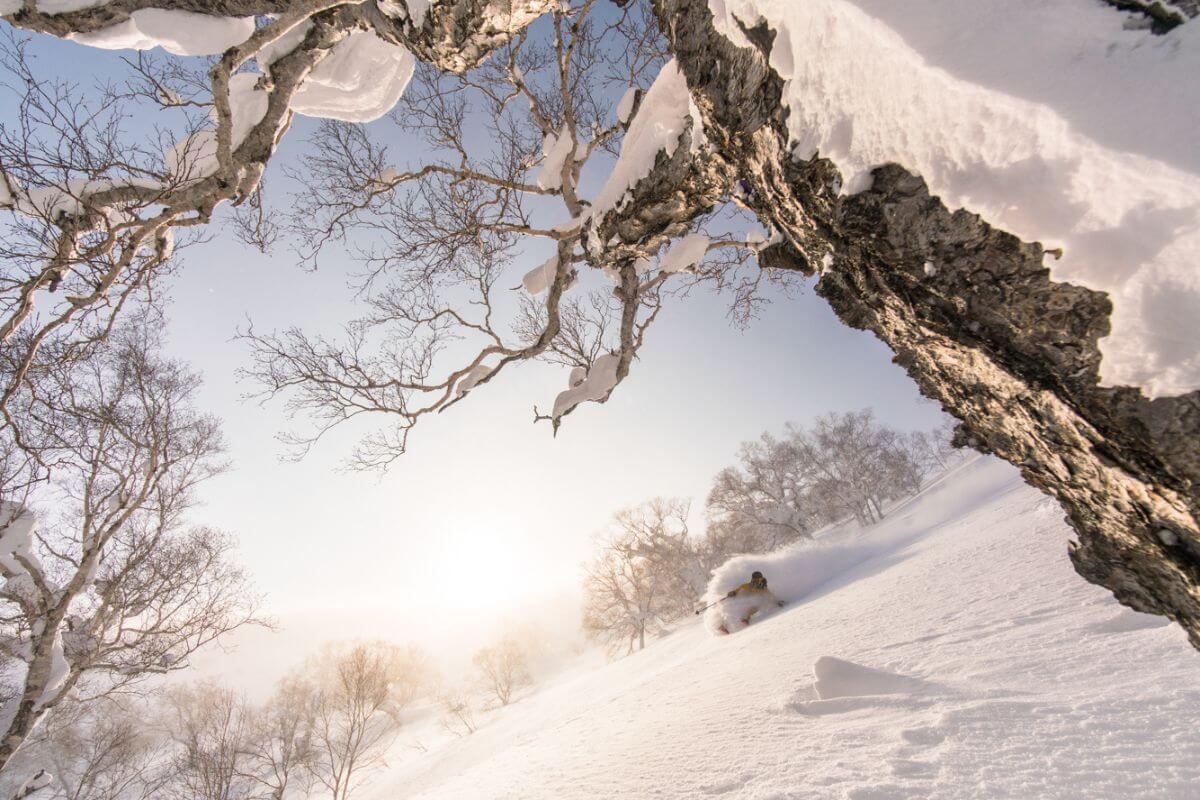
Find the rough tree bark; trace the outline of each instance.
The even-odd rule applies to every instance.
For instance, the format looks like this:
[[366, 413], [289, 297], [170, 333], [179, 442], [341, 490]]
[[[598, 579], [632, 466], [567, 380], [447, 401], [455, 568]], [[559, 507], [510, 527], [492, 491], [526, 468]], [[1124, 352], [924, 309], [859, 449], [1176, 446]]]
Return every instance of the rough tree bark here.
[[1102, 0], [1119, 9], [1145, 15], [1153, 32], [1163, 34], [1200, 15], [1200, 0]]
[[[747, 204], [785, 236], [762, 254], [763, 264], [821, 275], [816, 288], [846, 324], [871, 331], [894, 350], [896, 359], [927, 394], [960, 420], [956, 441], [999, 456], [1018, 466], [1026, 480], [1060, 500], [1079, 539], [1069, 550], [1077, 572], [1137, 610], [1171, 617], [1185, 629], [1195, 647], [1200, 642], [1200, 393], [1149, 400], [1137, 389], [1099, 387], [1097, 340], [1108, 332], [1111, 305], [1104, 293], [1050, 280], [1041, 244], [1024, 242], [964, 210], [951, 211], [929, 193], [923, 179], [894, 164], [876, 169], [873, 188], [855, 196], [838, 196], [841, 174], [830, 160], [793, 161], [788, 145], [781, 79], [766, 63], [774, 33], [765, 26], [745, 31], [755, 47], [739, 48], [715, 30], [708, 4], [700, 0], [655, 0], [656, 11], [703, 117], [708, 144], [726, 171], [753, 187]], [[927, 261], [937, 266], [933, 278], [924, 274]]]

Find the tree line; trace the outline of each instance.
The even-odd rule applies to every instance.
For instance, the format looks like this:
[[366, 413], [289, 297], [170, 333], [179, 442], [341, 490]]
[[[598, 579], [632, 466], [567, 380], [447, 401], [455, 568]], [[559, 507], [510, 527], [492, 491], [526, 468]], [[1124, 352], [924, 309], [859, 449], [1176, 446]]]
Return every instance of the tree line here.
[[[243, 694], [210, 679], [149, 691], [88, 697], [76, 694], [65, 700], [26, 743], [1, 776], [9, 797], [54, 800], [146, 800], [169, 796], [185, 800], [350, 800], [382, 766], [405, 728], [422, 715], [437, 714], [442, 729], [458, 737], [475, 732], [480, 713], [513, 703], [533, 680], [531, 666], [536, 655], [535, 634], [513, 628], [474, 653], [471, 673], [459, 683], [446, 683], [420, 649], [377, 640], [330, 644], [278, 682], [272, 694], [262, 703], [249, 702]], [[426, 745], [415, 739], [410, 746], [424, 752]]]
[[903, 433], [877, 421], [871, 409], [822, 415], [808, 428], [789, 423], [779, 438], [768, 433], [741, 446], [737, 463], [717, 473], [705, 502], [706, 527], [699, 536], [689, 531], [690, 500], [657, 498], [617, 512], [584, 571], [583, 626], [589, 637], [615, 652], [641, 650], [648, 636], [663, 633], [672, 623], [690, 614], [703, 594], [711, 571], [736, 554], [769, 552], [812, 537], [823, 526], [850, 520], [863, 527], [884, 519], [889, 503], [917, 492], [926, 478], [950, 467], [958, 456], [951, 444], [951, 427]]

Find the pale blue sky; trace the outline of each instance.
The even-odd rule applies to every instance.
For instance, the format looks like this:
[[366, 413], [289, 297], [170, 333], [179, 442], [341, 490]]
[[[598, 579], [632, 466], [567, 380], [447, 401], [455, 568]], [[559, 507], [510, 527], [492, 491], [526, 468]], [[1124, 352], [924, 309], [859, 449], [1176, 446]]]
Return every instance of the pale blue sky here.
[[[280, 406], [244, 403], [233, 372], [246, 358], [245, 346], [231, 338], [248, 317], [263, 330], [293, 325], [326, 331], [357, 313], [344, 283], [350, 260], [334, 256], [315, 274], [299, 269], [285, 247], [268, 257], [249, 250], [216, 228], [213, 242], [186, 251], [184, 268], [171, 284], [169, 350], [205, 373], [197, 404], [223, 419], [232, 469], [206, 486], [195, 518], [238, 535], [241, 559], [287, 630], [277, 638], [250, 637], [241, 658], [282, 663], [325, 635], [384, 633], [401, 638], [470, 638], [495, 617], [571, 597], [593, 538], [615, 510], [658, 495], [693, 497], [695, 528], [703, 526], [702, 501], [713, 474], [733, 461], [740, 442], [822, 413], [873, 406], [884, 422], [906, 429], [931, 427], [940, 417], [874, 337], [842, 326], [809, 287], [771, 306], [746, 332], [733, 329], [725, 320], [725, 300], [703, 293], [669, 304], [652, 331], [631, 374], [606, 405], [583, 407], [566, 420], [556, 440], [546, 424], [532, 424], [532, 406], [547, 407], [566, 381], [564, 369], [534, 364], [509, 371], [442, 415], [423, 421], [410, 439], [410, 452], [382, 476], [338, 471], [353, 439], [352, 430], [330, 437], [300, 464], [281, 463], [274, 435], [289, 424]], [[73, 78], [115, 74], [116, 55], [56, 43], [38, 51]], [[297, 120], [276, 161], [302, 159], [309, 120]], [[532, 263], [514, 268], [513, 285]], [[276, 199], [283, 199], [283, 181], [275, 180]], [[575, 618], [570, 607], [551, 616]]]

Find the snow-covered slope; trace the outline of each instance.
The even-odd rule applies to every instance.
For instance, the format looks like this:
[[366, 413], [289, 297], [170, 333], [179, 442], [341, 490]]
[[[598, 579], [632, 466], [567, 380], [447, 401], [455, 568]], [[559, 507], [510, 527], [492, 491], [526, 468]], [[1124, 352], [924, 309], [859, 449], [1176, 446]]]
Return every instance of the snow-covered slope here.
[[1068, 532], [1054, 503], [1022, 484], [1012, 467], [983, 457], [965, 464], [865, 535], [831, 531], [807, 559], [793, 552], [757, 562], [781, 593], [795, 600], [787, 608], [730, 636], [713, 637], [701, 624], [689, 624], [634, 656], [603, 666], [582, 666], [491, 717], [471, 737], [444, 740], [420, 754], [401, 741], [387, 773], [377, 777], [363, 798], [735, 798], [1191, 798], [1200, 782], [1200, 731], [1194, 723], [1200, 702], [1200, 663], [1179, 629], [1120, 607], [1104, 591], [1074, 576], [1065, 554]]

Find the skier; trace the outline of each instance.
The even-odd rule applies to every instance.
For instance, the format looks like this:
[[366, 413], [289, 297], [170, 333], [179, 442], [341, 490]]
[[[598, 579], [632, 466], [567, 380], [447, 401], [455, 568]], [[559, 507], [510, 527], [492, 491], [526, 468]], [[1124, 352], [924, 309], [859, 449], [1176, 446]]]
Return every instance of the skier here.
[[[738, 604], [740, 612], [740, 620], [743, 626], [748, 626], [753, 615], [757, 613], [772, 602], [780, 608], [784, 605], [783, 601], [778, 600], [768, 587], [767, 579], [759, 570], [752, 573], [750, 581], [741, 585], [727, 593], [726, 601], [741, 596], [742, 602]], [[724, 634], [729, 632], [724, 622], [719, 628]]]

